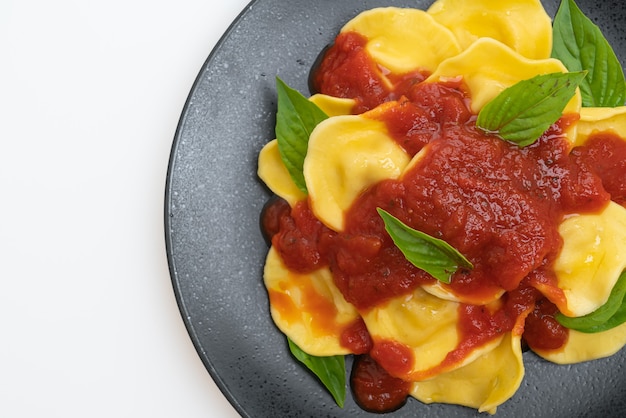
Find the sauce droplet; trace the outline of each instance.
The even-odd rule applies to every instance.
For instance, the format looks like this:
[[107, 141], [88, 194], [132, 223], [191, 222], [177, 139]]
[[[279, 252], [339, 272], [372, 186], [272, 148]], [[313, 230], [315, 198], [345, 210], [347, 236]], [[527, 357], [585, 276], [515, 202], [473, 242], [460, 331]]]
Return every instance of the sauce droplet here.
[[376, 362], [373, 358], [368, 355], [363, 355], [355, 358], [351, 375], [351, 386], [355, 400], [361, 408], [367, 411], [377, 413], [385, 413], [394, 411], [405, 405], [410, 389], [410, 383], [398, 378], [392, 376]]

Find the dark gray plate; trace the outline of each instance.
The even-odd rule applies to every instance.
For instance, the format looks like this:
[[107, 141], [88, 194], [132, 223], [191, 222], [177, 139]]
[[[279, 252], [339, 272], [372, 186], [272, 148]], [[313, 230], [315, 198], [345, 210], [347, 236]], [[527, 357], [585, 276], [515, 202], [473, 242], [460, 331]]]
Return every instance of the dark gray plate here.
[[[291, 358], [284, 338], [270, 320], [267, 295], [262, 283], [262, 269], [267, 248], [259, 229], [259, 213], [270, 195], [256, 176], [258, 152], [265, 143], [274, 138], [275, 76], [279, 76], [290, 85], [306, 93], [308, 73], [320, 50], [330, 42], [344, 23], [362, 10], [387, 5], [425, 8], [433, 1], [368, 0], [257, 0], [251, 3], [227, 31], [202, 68], [188, 98], [175, 136], [167, 179], [165, 208], [166, 240], [172, 281], [185, 324], [202, 360], [219, 387], [241, 415], [247, 417], [339, 417], [376, 416], [360, 410], [349, 395], [345, 408], [341, 410], [311, 375]], [[521, 387], [512, 399], [498, 409], [497, 417], [626, 417], [626, 350], [611, 358], [572, 366], [559, 366], [547, 363], [531, 353], [525, 353], [526, 375]], [[622, 60], [626, 57], [626, 3], [617, 0], [602, 2], [578, 0], [579, 5], [602, 29]], [[412, 399], [392, 417], [470, 417], [480, 415], [469, 408], [447, 405], [424, 405]], [[557, 1], [544, 1], [547, 11], [554, 16]]]

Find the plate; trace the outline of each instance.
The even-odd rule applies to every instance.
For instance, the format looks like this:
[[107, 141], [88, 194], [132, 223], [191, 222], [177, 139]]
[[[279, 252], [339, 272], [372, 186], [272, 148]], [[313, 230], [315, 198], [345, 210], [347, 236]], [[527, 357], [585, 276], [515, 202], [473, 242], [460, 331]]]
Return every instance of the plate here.
[[[357, 407], [349, 394], [344, 409], [337, 408], [331, 397], [309, 373], [290, 356], [285, 339], [270, 320], [267, 294], [261, 280], [264, 259], [268, 249], [259, 229], [259, 214], [270, 193], [256, 176], [258, 151], [274, 136], [276, 102], [275, 79], [276, 75], [306, 94], [309, 70], [320, 52], [334, 37], [345, 22], [363, 10], [381, 6], [427, 7], [432, 1], [364, 0], [256, 0], [249, 4], [224, 35], [201, 69], [184, 108], [174, 140], [167, 177], [165, 209], [166, 242], [173, 285], [183, 319], [199, 355], [210, 374], [237, 411], [244, 417], [358, 417], [373, 416]], [[526, 374], [520, 389], [511, 400], [498, 408], [497, 417], [551, 417], [626, 416], [626, 349], [611, 358], [570, 366], [560, 366], [549, 363], [529, 352], [524, 355]], [[624, 64], [626, 56], [626, 2], [577, 1], [582, 10], [600, 26]], [[407, 404], [389, 417], [468, 417], [480, 415], [472, 409], [451, 405], [425, 405], [411, 398]], [[553, 16], [558, 6], [557, 1], [544, 1], [545, 9]]]

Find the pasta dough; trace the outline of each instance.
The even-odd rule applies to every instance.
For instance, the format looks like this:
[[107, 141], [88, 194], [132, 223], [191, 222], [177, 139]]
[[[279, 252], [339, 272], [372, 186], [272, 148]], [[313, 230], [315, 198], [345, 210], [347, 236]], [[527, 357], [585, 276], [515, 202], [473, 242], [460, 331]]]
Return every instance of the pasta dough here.
[[311, 355], [320, 356], [328, 356], [351, 353], [345, 348], [340, 345], [340, 333], [349, 325], [359, 317], [355, 308], [346, 302], [342, 295], [333, 283], [332, 276], [326, 267], [309, 274], [298, 274], [290, 271], [284, 264], [275, 249], [270, 249], [266, 261], [264, 274], [266, 287], [269, 293], [272, 317], [277, 326], [299, 347]]
[[467, 48], [478, 39], [484, 37], [492, 38], [506, 45], [527, 58], [534, 59], [544, 59], [550, 57], [552, 46], [552, 27], [550, 19], [539, 0], [518, 0], [512, 1], [490, 0], [475, 0], [471, 1], [457, 0], [438, 0], [429, 7], [428, 13], [454, 33], [463, 49]]
[[[373, 9], [362, 13], [346, 24], [341, 31], [346, 32], [354, 31], [364, 36], [368, 41], [366, 48], [368, 52], [377, 63], [389, 71], [400, 74], [418, 70], [433, 71], [441, 61], [462, 51], [451, 31], [436, 21], [428, 14], [421, 10], [389, 7]], [[424, 43], [425, 38], [430, 41]], [[414, 45], [420, 45], [419, 49]]]
[[337, 232], [344, 229], [344, 214], [358, 195], [369, 186], [387, 178], [398, 178], [409, 161], [409, 156], [388, 134], [385, 124], [359, 115], [346, 115], [328, 119], [317, 126], [311, 135], [303, 169], [313, 212], [326, 225]]
[[601, 213], [597, 214], [576, 215], [568, 218], [560, 225], [559, 232], [563, 238], [564, 244], [561, 252], [555, 263], [554, 269], [558, 279], [558, 287], [562, 289], [565, 295], [565, 304], [556, 303], [563, 314], [570, 316], [582, 316], [594, 311], [606, 302], [611, 291], [622, 272], [626, 267], [626, 209], [612, 201]]
[[[494, 98], [506, 88], [518, 82], [532, 77], [536, 75], [568, 71], [560, 61], [550, 58], [539, 60], [529, 59], [517, 53], [502, 43], [490, 38], [480, 38], [460, 54], [442, 62], [426, 81], [434, 82], [461, 76], [471, 92], [472, 102], [471, 107], [473, 112], [478, 113], [483, 106]], [[578, 112], [582, 104], [579, 91], [568, 105], [565, 112]]]
[[411, 391], [412, 396], [425, 403], [437, 402], [458, 404], [474, 408], [481, 412], [495, 413], [498, 406], [513, 396], [519, 387], [524, 375], [524, 368], [521, 349], [520, 336], [513, 333], [509, 333], [499, 341], [498, 346], [461, 368], [441, 374], [430, 380], [415, 382]]

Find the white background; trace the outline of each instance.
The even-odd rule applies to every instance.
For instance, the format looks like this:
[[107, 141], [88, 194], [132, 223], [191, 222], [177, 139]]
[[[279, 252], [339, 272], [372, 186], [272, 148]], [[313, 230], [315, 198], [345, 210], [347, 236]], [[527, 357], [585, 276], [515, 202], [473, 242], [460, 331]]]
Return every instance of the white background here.
[[169, 153], [179, 116], [196, 75], [218, 39], [249, 0], [0, 0], [0, 400], [0, 417], [234, 417], [238, 415], [216, 387], [193, 348], [176, 306], [166, 262], [163, 219], [164, 189]]

